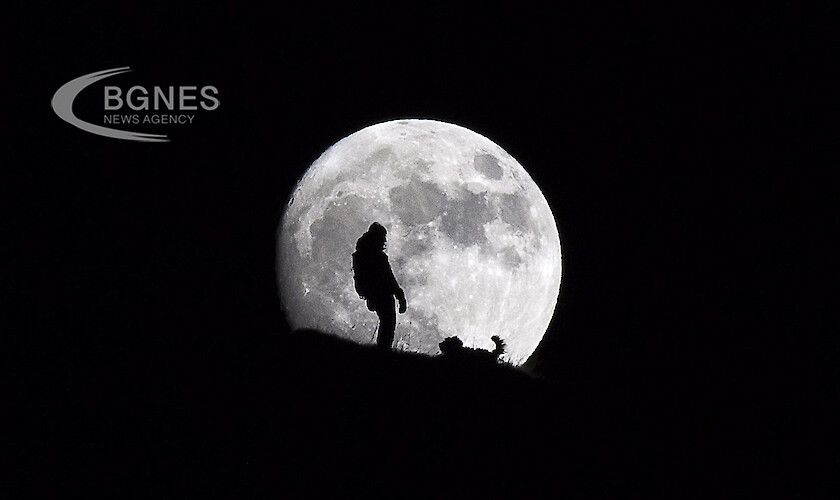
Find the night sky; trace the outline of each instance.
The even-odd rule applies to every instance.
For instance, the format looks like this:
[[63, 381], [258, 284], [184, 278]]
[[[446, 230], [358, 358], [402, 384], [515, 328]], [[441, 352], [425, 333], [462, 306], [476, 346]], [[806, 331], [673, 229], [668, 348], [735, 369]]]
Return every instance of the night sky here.
[[[49, 492], [82, 491], [96, 482], [74, 484], [67, 466], [90, 452], [115, 436], [137, 432], [138, 421], [121, 417], [142, 408], [154, 422], [151, 440], [176, 440], [189, 417], [238, 408], [236, 420], [254, 409], [254, 368], [261, 343], [285, 330], [274, 274], [275, 232], [291, 189], [310, 163], [338, 139], [371, 124], [398, 118], [428, 118], [459, 124], [490, 138], [519, 161], [542, 189], [556, 217], [563, 247], [563, 288], [552, 325], [528, 366], [535, 375], [597, 395], [657, 432], [639, 452], [668, 457], [687, 449], [698, 460], [672, 473], [698, 478], [723, 456], [721, 491], [801, 493], [811, 496], [836, 476], [837, 458], [823, 460], [830, 433], [824, 410], [837, 398], [836, 333], [824, 319], [837, 319], [831, 296], [836, 261], [823, 242], [839, 222], [829, 180], [837, 158], [824, 146], [834, 140], [823, 125], [837, 117], [836, 78], [828, 76], [837, 33], [826, 12], [786, 8], [734, 11], [575, 8], [544, 11], [489, 6], [477, 11], [426, 4], [380, 10], [347, 5], [326, 8], [220, 9], [209, 7], [114, 11], [91, 7], [19, 13], [6, 46], [2, 129], [7, 151], [0, 176], [6, 249], [12, 252], [2, 269], [9, 346], [2, 350], [14, 415], [25, 428], [12, 443], [19, 465], [12, 473], [24, 486]], [[147, 144], [97, 137], [70, 126], [54, 115], [49, 102], [60, 85], [83, 74], [125, 65], [135, 70], [118, 84], [217, 86], [220, 109], [200, 114], [195, 125], [170, 127], [171, 143]], [[197, 427], [220, 442], [219, 463], [236, 463], [249, 438], [218, 422]], [[77, 100], [77, 114], [96, 118], [99, 90]], [[230, 478], [230, 491], [245, 492], [246, 474]], [[166, 411], [178, 399], [187, 409]], [[161, 470], [183, 467], [162, 461]]]

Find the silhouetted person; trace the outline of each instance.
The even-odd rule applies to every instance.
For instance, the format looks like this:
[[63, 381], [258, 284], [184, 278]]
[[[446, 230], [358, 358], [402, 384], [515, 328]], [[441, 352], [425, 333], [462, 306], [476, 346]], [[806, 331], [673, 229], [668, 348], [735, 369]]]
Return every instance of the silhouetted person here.
[[404, 293], [398, 284], [389, 264], [388, 258], [384, 251], [387, 230], [375, 221], [369, 228], [357, 241], [356, 250], [353, 254], [353, 264], [355, 288], [360, 298], [366, 300], [367, 308], [371, 311], [375, 311], [379, 320], [379, 332], [377, 340], [377, 344], [380, 349], [390, 350], [394, 337], [396, 324], [395, 297], [399, 302], [399, 312], [404, 314], [407, 306]]

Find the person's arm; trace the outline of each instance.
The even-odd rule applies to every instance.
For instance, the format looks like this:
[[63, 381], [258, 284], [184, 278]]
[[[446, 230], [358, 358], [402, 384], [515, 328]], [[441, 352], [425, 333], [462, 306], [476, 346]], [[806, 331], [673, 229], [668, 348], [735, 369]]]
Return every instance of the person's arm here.
[[389, 264], [388, 265], [388, 271], [390, 275], [392, 287], [392, 292], [397, 299], [399, 303], [399, 313], [405, 313], [407, 309], [407, 304], [404, 291], [399, 285], [397, 281]]
[[396, 288], [395, 295], [399, 303], [399, 313], [405, 313], [407, 309], [407, 304], [404, 292], [397, 284]]

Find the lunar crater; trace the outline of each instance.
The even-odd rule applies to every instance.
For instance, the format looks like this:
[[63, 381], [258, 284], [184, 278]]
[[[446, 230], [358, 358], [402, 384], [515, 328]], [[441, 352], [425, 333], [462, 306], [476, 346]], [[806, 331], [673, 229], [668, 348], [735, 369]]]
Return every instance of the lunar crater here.
[[487, 197], [483, 194], [476, 194], [466, 190], [462, 190], [459, 199], [449, 200], [444, 204], [445, 208], [441, 221], [441, 230], [455, 242], [460, 243], [466, 246], [483, 243], [487, 241], [484, 231], [483, 225], [493, 219], [493, 214], [487, 203]]
[[441, 206], [446, 202], [446, 196], [434, 183], [421, 181], [415, 175], [408, 183], [391, 188], [389, 192], [389, 198], [399, 219], [407, 225], [425, 224], [433, 220], [439, 215]]
[[503, 173], [503, 169], [499, 164], [497, 158], [489, 154], [483, 153], [475, 156], [473, 162], [474, 168], [483, 176], [489, 179], [496, 180], [501, 180]]

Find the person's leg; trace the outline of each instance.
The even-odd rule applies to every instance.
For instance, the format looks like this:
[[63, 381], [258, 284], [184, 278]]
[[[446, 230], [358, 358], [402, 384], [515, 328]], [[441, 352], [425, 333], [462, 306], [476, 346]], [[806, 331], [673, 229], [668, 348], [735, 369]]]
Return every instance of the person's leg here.
[[379, 319], [379, 332], [377, 340], [378, 347], [385, 350], [390, 350], [395, 336], [396, 314], [394, 299], [393, 297], [390, 297], [378, 303], [376, 311]]

